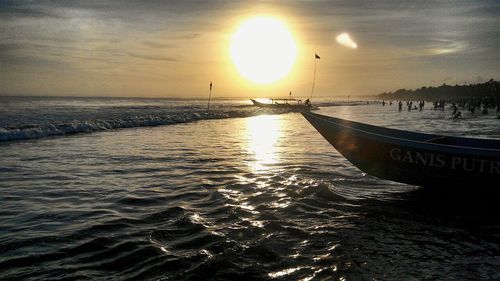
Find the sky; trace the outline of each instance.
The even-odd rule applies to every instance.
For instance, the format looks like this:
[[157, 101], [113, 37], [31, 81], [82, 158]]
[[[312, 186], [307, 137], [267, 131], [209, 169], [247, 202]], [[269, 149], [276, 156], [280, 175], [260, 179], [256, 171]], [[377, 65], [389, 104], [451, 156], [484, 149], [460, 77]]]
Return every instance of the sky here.
[[[79, 1], [57, 0], [50, 1], [0, 0], [0, 95], [115, 96], [148, 97], [205, 97], [213, 80], [213, 97], [261, 97], [285, 95], [292, 91], [295, 96], [310, 96], [315, 62], [317, 71], [314, 94], [320, 96], [370, 95], [402, 88], [410, 89], [447, 84], [477, 83], [500, 78], [500, 5], [498, 1], [376, 1], [288, 0], [284, 1], [192, 0], [175, 1], [137, 0], [123, 1], [97, 0]], [[255, 83], [241, 76], [231, 60], [230, 49], [231, 37], [244, 20], [258, 15], [275, 17], [285, 24], [297, 44], [297, 58], [289, 74], [279, 81], [264, 85]], [[351, 45], [338, 43], [337, 37], [347, 32], [352, 40]], [[322, 57], [315, 61], [314, 53]]]

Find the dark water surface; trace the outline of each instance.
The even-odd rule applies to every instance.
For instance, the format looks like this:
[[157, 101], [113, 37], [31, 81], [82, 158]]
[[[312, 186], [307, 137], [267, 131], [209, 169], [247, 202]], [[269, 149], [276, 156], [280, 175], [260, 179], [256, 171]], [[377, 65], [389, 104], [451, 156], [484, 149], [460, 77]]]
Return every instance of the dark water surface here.
[[[496, 195], [479, 195], [475, 186], [467, 194], [423, 189], [373, 178], [356, 169], [325, 141], [298, 113], [198, 121], [193, 123], [106, 131], [97, 133], [0, 143], [0, 280], [340, 280], [500, 280], [500, 209]], [[479, 117], [466, 116], [460, 121], [446, 119], [448, 113], [431, 111], [398, 113], [395, 107], [383, 108], [379, 105], [324, 108], [321, 112], [364, 122], [421, 131], [497, 138], [499, 122], [493, 116]]]

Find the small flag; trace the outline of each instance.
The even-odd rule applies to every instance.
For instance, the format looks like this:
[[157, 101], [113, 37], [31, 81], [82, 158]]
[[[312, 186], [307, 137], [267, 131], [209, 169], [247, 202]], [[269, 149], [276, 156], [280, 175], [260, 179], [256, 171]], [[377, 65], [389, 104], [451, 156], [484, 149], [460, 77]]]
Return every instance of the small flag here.
[[210, 90], [212, 90], [212, 82], [210, 82]]
[[292, 95], [291, 90], [289, 94], [291, 96]]
[[320, 59], [320, 55], [319, 57], [316, 53], [315, 55], [315, 59]]

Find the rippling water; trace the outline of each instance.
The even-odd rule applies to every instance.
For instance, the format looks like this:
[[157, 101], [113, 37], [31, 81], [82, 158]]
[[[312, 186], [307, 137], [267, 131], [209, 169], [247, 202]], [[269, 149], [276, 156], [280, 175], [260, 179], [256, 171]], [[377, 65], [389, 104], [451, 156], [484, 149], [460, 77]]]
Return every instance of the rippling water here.
[[[419, 188], [373, 178], [356, 169], [332, 147], [297, 113], [220, 119], [153, 127], [142, 127], [0, 143], [0, 280], [78, 279], [85, 280], [133, 279], [142, 280], [462, 280], [500, 279], [500, 222], [496, 198], [476, 197], [474, 188], [465, 196]], [[447, 112], [430, 110], [397, 112], [396, 106], [367, 105], [324, 107], [318, 112], [379, 125], [428, 132], [499, 138], [500, 121], [493, 116], [464, 116], [464, 120], [450, 120]]]

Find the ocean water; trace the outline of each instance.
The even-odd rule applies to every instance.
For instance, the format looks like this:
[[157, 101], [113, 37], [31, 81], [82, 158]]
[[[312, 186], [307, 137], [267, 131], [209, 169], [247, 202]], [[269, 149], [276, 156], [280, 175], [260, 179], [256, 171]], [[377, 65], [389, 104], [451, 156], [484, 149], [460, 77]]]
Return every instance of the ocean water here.
[[[0, 280], [491, 280], [500, 279], [500, 224], [498, 196], [484, 195], [475, 186], [465, 193], [424, 189], [374, 178], [355, 168], [321, 137], [299, 113], [257, 110], [246, 100], [214, 101], [211, 111], [207, 113], [205, 101], [189, 100], [69, 98], [18, 98], [0, 97]], [[429, 105], [422, 111], [398, 111], [396, 107], [373, 102], [341, 103], [324, 99], [318, 101], [320, 113], [388, 127], [425, 132], [500, 139], [500, 120], [493, 114], [472, 116], [465, 112], [461, 120], [450, 119], [451, 111], [430, 110]]]

